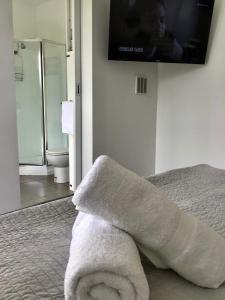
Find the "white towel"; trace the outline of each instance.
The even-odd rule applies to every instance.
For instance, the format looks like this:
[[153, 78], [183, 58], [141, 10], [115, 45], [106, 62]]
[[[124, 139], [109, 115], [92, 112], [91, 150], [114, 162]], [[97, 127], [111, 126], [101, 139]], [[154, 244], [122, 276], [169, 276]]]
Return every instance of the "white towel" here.
[[210, 228], [194, 217], [186, 214], [179, 209], [173, 201], [168, 200], [167, 196], [153, 185], [143, 178], [126, 169], [106, 156], [98, 158], [91, 169], [78, 188], [73, 199], [74, 204], [79, 206], [79, 209], [84, 212], [95, 215], [122, 229], [131, 234], [140, 245], [144, 253], [152, 260], [152, 252], [159, 258], [159, 262], [162, 262], [164, 267], [167, 266], [173, 269], [186, 279], [202, 287], [216, 288], [222, 284], [225, 280], [225, 240]]
[[137, 248], [132, 238], [126, 233], [112, 226], [104, 221], [90, 215], [79, 213], [73, 229], [73, 235], [70, 250], [70, 255], [65, 277], [65, 300], [90, 300], [94, 299], [99, 300], [149, 300], [149, 288], [141, 263]]
[[74, 133], [74, 103], [71, 101], [63, 101], [62, 104], [62, 133], [73, 135]]

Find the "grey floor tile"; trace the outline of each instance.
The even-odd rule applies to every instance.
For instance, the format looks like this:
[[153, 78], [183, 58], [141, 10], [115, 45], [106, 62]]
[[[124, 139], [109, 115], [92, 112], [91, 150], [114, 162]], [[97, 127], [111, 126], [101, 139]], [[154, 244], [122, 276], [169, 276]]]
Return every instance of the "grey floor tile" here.
[[38, 204], [44, 202], [65, 197], [70, 196], [74, 193], [69, 189], [69, 183], [63, 184], [58, 184], [54, 183], [54, 177], [52, 176], [22, 176], [20, 177], [21, 181], [20, 183], [21, 191], [21, 197], [22, 207], [26, 207]]

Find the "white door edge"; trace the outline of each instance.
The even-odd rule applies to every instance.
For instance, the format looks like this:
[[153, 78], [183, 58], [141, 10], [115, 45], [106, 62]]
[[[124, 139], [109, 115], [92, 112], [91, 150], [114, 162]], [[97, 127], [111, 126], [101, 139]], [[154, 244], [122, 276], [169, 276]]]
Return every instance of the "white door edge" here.
[[74, 109], [73, 113], [75, 122], [74, 123], [74, 134], [69, 136], [69, 154], [70, 160], [69, 164], [70, 168], [70, 189], [74, 191], [80, 182], [81, 180], [81, 172], [82, 164], [81, 166], [82, 155], [81, 142], [82, 138], [81, 133], [81, 90], [78, 93], [77, 86], [81, 86], [81, 45], [81, 0], [68, 0], [67, 4], [70, 8], [70, 21], [67, 25], [71, 30], [67, 30], [68, 34], [71, 34], [72, 40], [72, 44], [71, 42], [72, 49], [68, 49], [67, 65], [68, 87], [68, 99], [74, 103]]

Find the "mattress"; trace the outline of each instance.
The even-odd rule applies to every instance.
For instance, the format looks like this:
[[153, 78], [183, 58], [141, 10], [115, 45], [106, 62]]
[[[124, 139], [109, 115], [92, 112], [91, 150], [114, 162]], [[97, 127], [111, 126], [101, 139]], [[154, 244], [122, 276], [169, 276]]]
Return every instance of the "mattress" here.
[[[71, 230], [76, 217], [76, 212], [70, 198], [59, 200], [0, 216], [0, 299], [9, 300], [64, 299], [63, 290], [64, 275], [69, 255], [69, 247], [71, 239]], [[147, 179], [164, 191], [183, 209], [198, 216], [213, 227], [217, 231], [225, 237], [225, 171], [213, 168], [206, 165], [200, 165], [195, 167], [173, 170]], [[225, 300], [225, 284], [216, 290], [203, 289], [186, 281], [174, 272], [169, 270], [163, 271], [157, 269], [145, 260], [144, 266], [151, 293], [150, 300]]]

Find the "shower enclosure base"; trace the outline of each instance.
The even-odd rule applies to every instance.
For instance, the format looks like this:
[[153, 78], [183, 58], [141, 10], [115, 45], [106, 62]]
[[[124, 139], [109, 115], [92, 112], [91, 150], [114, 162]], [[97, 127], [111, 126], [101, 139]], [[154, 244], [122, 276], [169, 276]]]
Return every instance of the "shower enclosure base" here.
[[54, 174], [54, 170], [53, 166], [42, 166], [24, 165], [20, 165], [19, 168], [19, 174], [22, 175], [45, 176], [52, 175]]

